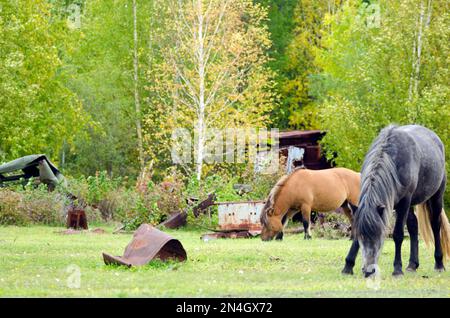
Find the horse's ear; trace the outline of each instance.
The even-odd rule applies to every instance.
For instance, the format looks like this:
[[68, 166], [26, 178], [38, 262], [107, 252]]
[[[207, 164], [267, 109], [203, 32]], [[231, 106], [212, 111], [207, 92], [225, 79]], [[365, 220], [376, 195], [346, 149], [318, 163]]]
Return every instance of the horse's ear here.
[[384, 212], [386, 208], [386, 206], [385, 205], [381, 205], [377, 207], [377, 211], [381, 218], [382, 217], [383, 217]]

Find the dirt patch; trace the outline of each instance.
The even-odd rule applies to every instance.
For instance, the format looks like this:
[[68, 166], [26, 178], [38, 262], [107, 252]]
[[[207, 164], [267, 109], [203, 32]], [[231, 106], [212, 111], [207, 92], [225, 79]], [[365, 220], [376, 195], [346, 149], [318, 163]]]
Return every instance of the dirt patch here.
[[100, 228], [95, 228], [97, 229], [89, 230], [80, 230], [70, 229], [59, 231], [55, 231], [54, 233], [62, 235], [66, 235], [85, 234], [90, 234], [88, 233], [95, 234], [106, 234], [106, 231]]

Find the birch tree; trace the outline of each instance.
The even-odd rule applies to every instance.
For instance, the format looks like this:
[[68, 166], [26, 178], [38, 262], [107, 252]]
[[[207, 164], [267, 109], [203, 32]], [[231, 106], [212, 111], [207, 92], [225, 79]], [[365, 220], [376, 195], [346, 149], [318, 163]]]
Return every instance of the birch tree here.
[[144, 157], [142, 132], [141, 123], [141, 111], [139, 91], [139, 66], [138, 43], [138, 38], [137, 15], [137, 5], [136, 0], [133, 0], [133, 51], [134, 87], [135, 116], [136, 116], [135, 122], [137, 135], [139, 158], [140, 165], [141, 171], [144, 167]]
[[[321, 106], [321, 128], [328, 131], [322, 143], [330, 159], [343, 166], [359, 169], [368, 148], [380, 129], [389, 124], [421, 124], [435, 131], [446, 144], [446, 157], [450, 158], [448, 143], [450, 114], [448, 103], [450, 92], [448, 81], [450, 77], [448, 65], [450, 28], [450, 4], [443, 0], [400, 0], [395, 2], [387, 0], [378, 1], [381, 15], [379, 24], [367, 23], [371, 16], [367, 6], [356, 0], [349, 0], [329, 19], [330, 31], [323, 32], [322, 43], [323, 47], [317, 56], [317, 62], [323, 71], [322, 92], [320, 96], [323, 100]], [[450, 192], [447, 192], [447, 202], [450, 202]]]
[[427, 0], [427, 8], [425, 8], [424, 1], [420, 1], [420, 10], [418, 16], [417, 31], [415, 32], [417, 35], [414, 39], [413, 44], [412, 57], [411, 55], [412, 64], [412, 68], [409, 87], [409, 99], [411, 102], [416, 95], [417, 97], [420, 78], [421, 59], [424, 37], [428, 28], [430, 24], [431, 17], [432, 11], [432, 0]]
[[170, 76], [165, 78], [163, 88], [167, 92], [161, 92], [161, 107], [171, 110], [171, 118], [166, 124], [171, 123], [172, 129], [179, 127], [189, 128], [195, 136], [195, 174], [197, 179], [201, 180], [205, 156], [205, 146], [207, 142], [207, 129], [214, 128], [251, 126], [256, 127], [268, 126], [268, 114], [275, 98], [271, 92], [272, 74], [265, 65], [267, 61], [266, 50], [271, 46], [265, 21], [267, 15], [266, 9], [248, 0], [233, 1], [229, 0], [194, 0], [190, 1], [172, 0], [168, 5], [170, 16], [170, 46], [162, 49], [167, 61], [165, 73], [170, 72]]

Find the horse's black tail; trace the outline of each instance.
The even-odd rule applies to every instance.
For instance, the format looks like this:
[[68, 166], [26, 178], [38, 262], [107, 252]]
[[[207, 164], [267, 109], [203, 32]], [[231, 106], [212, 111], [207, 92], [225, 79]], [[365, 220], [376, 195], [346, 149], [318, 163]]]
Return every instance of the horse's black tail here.
[[[416, 206], [420, 234], [422, 238], [425, 242], [428, 248], [434, 243], [434, 239], [433, 232], [431, 226], [430, 220], [431, 216], [431, 212], [429, 208], [429, 204], [426, 202]], [[441, 223], [440, 235], [441, 247], [443, 255], [444, 260], [450, 259], [450, 224], [443, 208], [440, 215], [440, 225]]]

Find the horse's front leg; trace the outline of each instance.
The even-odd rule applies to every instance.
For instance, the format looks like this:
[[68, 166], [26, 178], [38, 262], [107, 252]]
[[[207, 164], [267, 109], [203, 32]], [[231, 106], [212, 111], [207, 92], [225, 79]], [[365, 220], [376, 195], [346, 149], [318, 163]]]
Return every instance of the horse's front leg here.
[[310, 231], [310, 225], [311, 209], [309, 206], [303, 205], [301, 209], [302, 213], [303, 222], [304, 230], [304, 239], [311, 239], [312, 237]]
[[284, 234], [284, 230], [287, 225], [289, 218], [289, 217], [288, 213], [284, 215], [282, 219], [283, 229], [276, 235], [275, 239], [280, 241], [283, 240]]
[[395, 252], [394, 267], [393, 276], [399, 276], [403, 275], [402, 266], [401, 250], [402, 244], [404, 237], [404, 229], [406, 221], [407, 214], [410, 207], [410, 199], [404, 199], [397, 205], [396, 210], [396, 220], [394, 228], [393, 237], [395, 245]]
[[418, 243], [418, 221], [413, 208], [411, 207], [408, 214], [407, 221], [407, 227], [410, 237], [410, 255], [409, 264], [407, 268], [407, 271], [415, 272], [419, 266]]
[[343, 274], [348, 274], [353, 275], [353, 268], [355, 264], [355, 260], [358, 253], [359, 247], [359, 243], [357, 239], [354, 239], [348, 254], [345, 260], [346, 261], [344, 269], [342, 271]]

